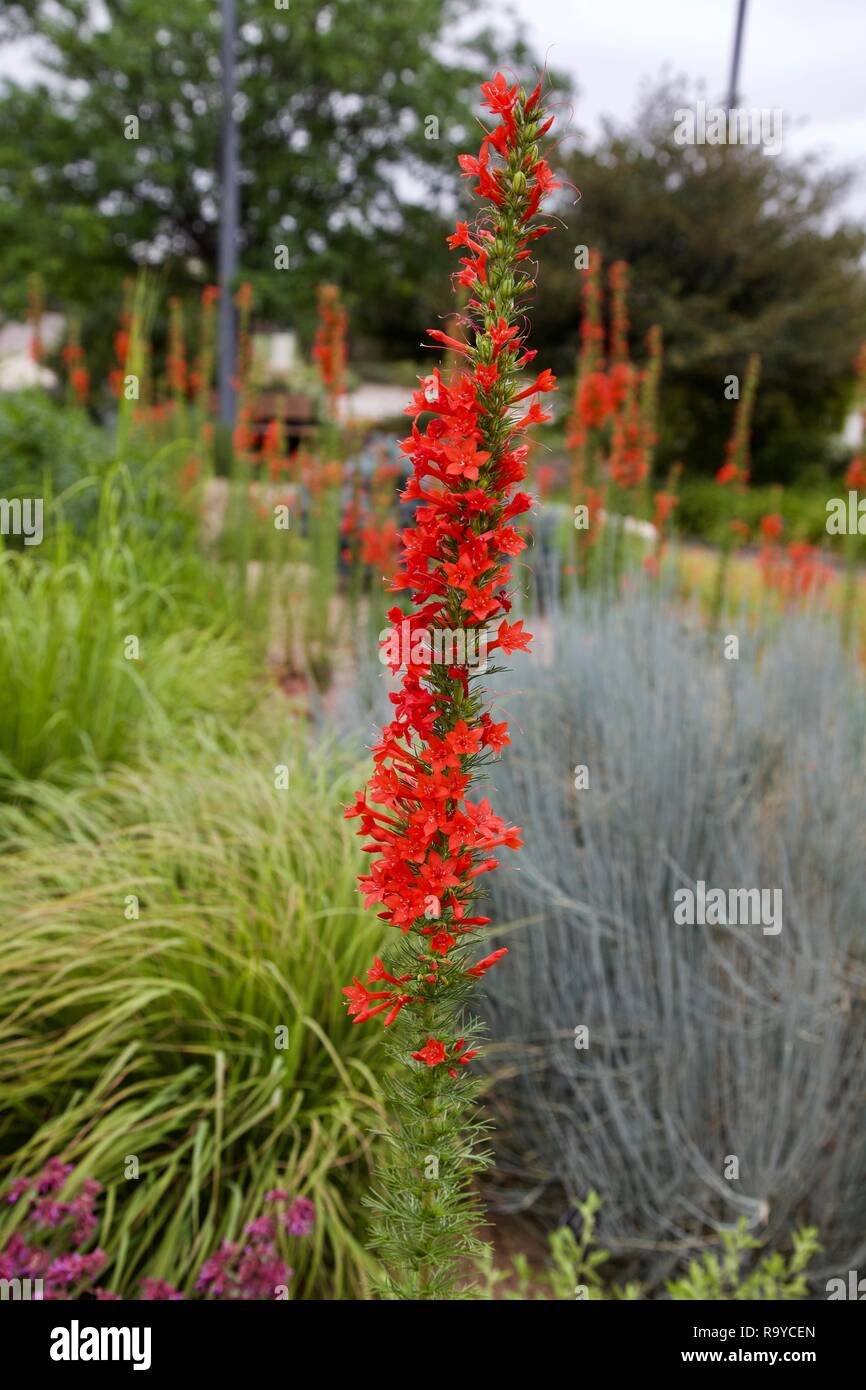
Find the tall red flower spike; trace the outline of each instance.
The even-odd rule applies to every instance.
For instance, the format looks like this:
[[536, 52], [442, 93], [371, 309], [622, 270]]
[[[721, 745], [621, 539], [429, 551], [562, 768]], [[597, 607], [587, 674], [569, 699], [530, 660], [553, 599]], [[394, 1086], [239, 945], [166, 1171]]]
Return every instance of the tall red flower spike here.
[[527, 426], [546, 420], [537, 397], [556, 388], [547, 369], [525, 383], [518, 376], [536, 355], [526, 347], [527, 323], [518, 306], [534, 283], [530, 273], [531, 243], [552, 229], [535, 220], [545, 194], [557, 186], [536, 142], [553, 124], [539, 108], [541, 84], [529, 95], [499, 74], [482, 87], [484, 107], [495, 117], [477, 156], [461, 155], [458, 163], [485, 204], [472, 226], [460, 221], [447, 244], [462, 253], [456, 281], [468, 290], [466, 342], [430, 328], [432, 341], [452, 351], [466, 366], [447, 383], [437, 368], [421, 384], [406, 412], [413, 417], [412, 432], [401, 446], [415, 468], [402, 499], [417, 502], [414, 525], [403, 533], [400, 567], [389, 587], [408, 593], [413, 607], [407, 615], [395, 607], [388, 616], [406, 639], [388, 663], [401, 674], [401, 689], [390, 696], [395, 712], [373, 752], [376, 771], [345, 816], [359, 817], [371, 868], [359, 880], [367, 905], [379, 904], [381, 916], [403, 934], [405, 947], [393, 974], [376, 958], [364, 984], [357, 979], [344, 992], [356, 1024], [379, 1015], [387, 1027], [405, 1010], [418, 1019], [409, 1053], [422, 1068], [443, 1068], [454, 1078], [474, 1054], [461, 1037], [434, 1035], [459, 1029], [459, 1004], [468, 987], [506, 952], [503, 948], [472, 965], [476, 937], [489, 920], [473, 908], [479, 879], [497, 867], [496, 850], [521, 847], [520, 831], [495, 814], [487, 799], [470, 799], [471, 786], [478, 769], [510, 742], [506, 722], [496, 722], [485, 708], [477, 655], [526, 649], [531, 639], [520, 621], [508, 622], [510, 562], [526, 545], [512, 523], [531, 506], [531, 497], [516, 489], [526, 475], [527, 446], [520, 439]]

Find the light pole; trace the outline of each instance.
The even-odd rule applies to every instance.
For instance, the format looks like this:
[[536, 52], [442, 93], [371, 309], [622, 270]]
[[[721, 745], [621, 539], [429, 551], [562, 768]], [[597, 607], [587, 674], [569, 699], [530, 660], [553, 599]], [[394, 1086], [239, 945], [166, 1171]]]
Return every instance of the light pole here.
[[730, 73], [727, 107], [729, 111], [737, 107], [739, 94], [738, 90], [741, 53], [746, 10], [747, 0], [738, 0], [738, 5], [736, 26]]
[[220, 424], [229, 430], [233, 429], [235, 416], [235, 391], [232, 383], [236, 368], [236, 324], [233, 290], [237, 267], [239, 210], [237, 169], [238, 153], [238, 136], [234, 113], [235, 71], [236, 0], [221, 0], [222, 27], [221, 32], [221, 123], [222, 127], [220, 216], [218, 248], [218, 280], [220, 291], [218, 326], [217, 368]]

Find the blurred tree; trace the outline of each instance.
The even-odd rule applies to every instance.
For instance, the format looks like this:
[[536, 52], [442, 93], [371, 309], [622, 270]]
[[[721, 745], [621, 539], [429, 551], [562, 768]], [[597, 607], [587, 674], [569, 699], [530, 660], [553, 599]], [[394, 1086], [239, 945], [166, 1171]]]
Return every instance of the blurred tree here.
[[[607, 262], [622, 257], [632, 265], [630, 311], [635, 354], [642, 355], [642, 339], [651, 323], [662, 325], [665, 345], [660, 469], [677, 457], [698, 471], [711, 472], [720, 466], [736, 402], [724, 400], [724, 376], [743, 373], [749, 352], [759, 351], [763, 364], [754, 427], [754, 476], [759, 480], [785, 480], [833, 457], [827, 437], [840, 427], [848, 403], [857, 346], [866, 334], [866, 286], [863, 269], [866, 233], [840, 215], [854, 175], [848, 170], [828, 170], [815, 159], [796, 160], [745, 146], [677, 145], [674, 111], [693, 106], [695, 98], [679, 83], [664, 83], [647, 94], [634, 123], [624, 128], [608, 122], [596, 147], [573, 150], [564, 164], [581, 197], [563, 210], [574, 244], [599, 245]], [[541, 249], [542, 258], [556, 258], [540, 275], [541, 299], [535, 332], [562, 344], [560, 367], [566, 370], [577, 348], [579, 273], [553, 236]]]
[[[313, 311], [313, 287], [320, 278], [341, 280], [352, 292], [366, 335], [399, 329], [410, 352], [418, 344], [418, 296], [441, 288], [450, 267], [442, 222], [434, 210], [456, 187], [456, 155], [470, 138], [479, 83], [495, 65], [512, 64], [533, 73], [523, 41], [480, 25], [473, 0], [238, 0], [238, 116], [240, 124], [243, 274], [254, 280], [259, 313], [278, 320]], [[89, 0], [9, 0], [0, 19], [0, 38], [30, 40], [46, 77], [33, 83], [5, 82], [0, 94], [0, 223], [5, 272], [0, 307], [22, 314], [27, 271], [39, 269], [50, 301], [91, 307], [91, 314], [115, 313], [121, 278], [136, 263], [160, 264], [172, 292], [215, 277], [219, 119], [219, 6], [211, 0], [116, 0], [97, 6]], [[279, 246], [288, 252], [289, 269], [275, 269]]]

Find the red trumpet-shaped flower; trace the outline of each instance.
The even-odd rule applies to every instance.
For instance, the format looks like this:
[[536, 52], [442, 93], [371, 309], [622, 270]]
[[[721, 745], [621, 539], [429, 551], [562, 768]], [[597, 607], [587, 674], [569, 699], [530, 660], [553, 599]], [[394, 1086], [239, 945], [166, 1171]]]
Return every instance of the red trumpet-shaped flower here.
[[[527, 472], [526, 427], [546, 419], [537, 397], [556, 388], [553, 374], [545, 368], [528, 384], [521, 374], [533, 358], [522, 301], [532, 287], [531, 246], [551, 229], [534, 221], [542, 200], [557, 185], [538, 143], [551, 124], [540, 108], [540, 86], [529, 95], [499, 73], [482, 88], [483, 106], [494, 118], [477, 155], [461, 155], [460, 168], [489, 206], [474, 225], [459, 221], [448, 245], [463, 253], [456, 279], [468, 291], [460, 338], [434, 327], [427, 332], [432, 343], [457, 357], [460, 370], [434, 370], [423, 379], [407, 410], [413, 425], [401, 448], [413, 467], [402, 500], [415, 502], [414, 524], [400, 535], [400, 563], [388, 587], [404, 596], [408, 613], [397, 607], [388, 615], [401, 639], [389, 634], [387, 649], [390, 668], [400, 674], [400, 688], [391, 695], [392, 715], [373, 751], [374, 774], [345, 815], [357, 818], [371, 864], [359, 880], [365, 901], [404, 938], [394, 975], [377, 959], [365, 985], [356, 980], [344, 990], [355, 1023], [383, 1014], [387, 1026], [405, 1009], [399, 1032], [412, 1059], [455, 1078], [476, 1053], [458, 1033], [460, 1004], [469, 986], [507, 954], [502, 947], [473, 964], [479, 931], [489, 921], [473, 909], [479, 879], [497, 867], [497, 851], [521, 846], [520, 831], [495, 814], [487, 800], [469, 799], [475, 771], [510, 742], [506, 722], [495, 722], [484, 706], [481, 674], [468, 654], [528, 650], [531, 639], [521, 620], [510, 621], [510, 565], [525, 544], [512, 522], [531, 507], [531, 497], [518, 490]], [[444, 631], [465, 639], [446, 648], [429, 638]], [[453, 998], [452, 1023], [442, 1025]]]

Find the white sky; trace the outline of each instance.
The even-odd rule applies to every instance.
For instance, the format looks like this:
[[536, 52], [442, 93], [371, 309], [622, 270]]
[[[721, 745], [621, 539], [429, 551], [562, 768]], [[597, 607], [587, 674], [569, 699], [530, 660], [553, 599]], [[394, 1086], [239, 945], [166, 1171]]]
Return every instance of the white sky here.
[[[642, 80], [658, 78], [665, 69], [705, 83], [708, 102], [718, 101], [726, 92], [735, 26], [737, 0], [511, 0], [536, 47], [556, 67], [572, 72], [580, 88], [574, 115], [577, 126], [593, 137], [602, 113], [625, 119], [632, 115]], [[783, 109], [783, 152], [793, 155], [818, 149], [834, 163], [857, 163], [863, 182], [849, 204], [849, 212], [866, 220], [866, 0], [748, 0], [739, 87], [743, 106]]]

